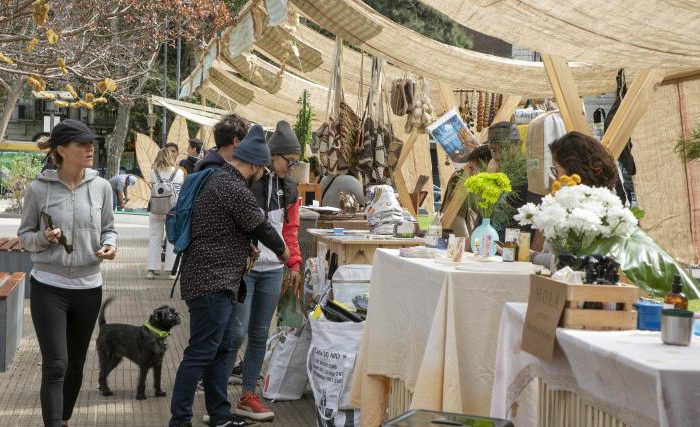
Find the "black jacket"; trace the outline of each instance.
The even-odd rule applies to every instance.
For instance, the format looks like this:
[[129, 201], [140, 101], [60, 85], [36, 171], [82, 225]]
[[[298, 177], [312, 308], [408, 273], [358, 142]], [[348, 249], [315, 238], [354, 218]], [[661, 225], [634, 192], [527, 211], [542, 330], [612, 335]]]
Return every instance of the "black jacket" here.
[[205, 169], [212, 168], [221, 168], [226, 162], [221, 156], [216, 149], [208, 150], [204, 158], [198, 161], [197, 162], [194, 168], [194, 172], [198, 172]]

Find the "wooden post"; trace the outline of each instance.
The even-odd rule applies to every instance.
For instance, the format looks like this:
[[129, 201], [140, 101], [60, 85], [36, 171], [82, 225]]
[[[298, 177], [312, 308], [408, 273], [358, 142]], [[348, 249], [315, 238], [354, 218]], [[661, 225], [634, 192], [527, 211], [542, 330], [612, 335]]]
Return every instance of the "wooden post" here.
[[655, 90], [655, 86], [663, 80], [665, 73], [662, 69], [646, 69], [638, 72], [634, 80], [603, 137], [601, 143], [610, 150], [614, 158], [618, 158], [626, 145], [636, 125], [644, 114], [649, 103], [649, 99]]
[[[468, 194], [465, 188], [456, 188], [452, 198], [443, 209], [442, 223], [443, 227], [450, 227], [464, 203]], [[515, 111], [523, 97], [519, 95], [507, 95], [498, 111], [494, 117], [493, 123], [497, 123], [501, 121], [508, 121]], [[484, 140], [479, 142], [484, 143], [488, 134], [488, 128], [485, 128], [478, 136], [484, 138]], [[443, 203], [445, 202], [443, 198]]]
[[414, 217], [417, 215], [417, 211], [413, 206], [410, 196], [410, 192], [402, 172], [402, 168], [406, 160], [413, 150], [415, 144], [418, 136], [417, 130], [413, 130], [408, 139], [403, 145], [395, 170], [393, 180], [398, 193], [398, 197], [401, 205], [409, 211]]
[[542, 58], [547, 76], [550, 82], [566, 128], [567, 132], [578, 131], [587, 135], [591, 135], [591, 131], [582, 108], [582, 103], [571, 72], [566, 61], [562, 58], [557, 56], [546, 54], [542, 54]]

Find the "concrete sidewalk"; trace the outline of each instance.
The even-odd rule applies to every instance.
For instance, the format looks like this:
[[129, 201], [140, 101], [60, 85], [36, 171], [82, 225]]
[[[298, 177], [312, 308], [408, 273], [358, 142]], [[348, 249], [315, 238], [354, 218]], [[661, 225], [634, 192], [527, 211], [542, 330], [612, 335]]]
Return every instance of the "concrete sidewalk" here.
[[[147, 381], [147, 401], [136, 401], [135, 394], [138, 372], [138, 367], [127, 359], [109, 375], [110, 385], [115, 394], [111, 397], [102, 397], [97, 389], [99, 368], [95, 348], [96, 330], [93, 336], [84, 372], [83, 387], [69, 426], [132, 426], [137, 427], [166, 426], [170, 415], [169, 408], [172, 386], [176, 372], [189, 336], [189, 318], [185, 304], [177, 295], [170, 300], [171, 281], [166, 279], [146, 280], [144, 266], [146, 254], [149, 218], [118, 215], [117, 220], [120, 236], [118, 257], [115, 261], [103, 263], [103, 273], [105, 278], [104, 297], [115, 296], [115, 300], [106, 313], [107, 322], [141, 325], [154, 309], [164, 304], [173, 305], [183, 317], [183, 322], [173, 330], [168, 342], [169, 349], [164, 359], [162, 377], [163, 388], [169, 395], [164, 398], [154, 398], [151, 372]], [[41, 377], [41, 358], [30, 315], [28, 300], [25, 300], [24, 317], [24, 339], [9, 370], [0, 374], [0, 426], [42, 426], [39, 392]], [[270, 404], [277, 416], [274, 422], [267, 425], [295, 427], [300, 426], [313, 426], [315, 422], [313, 396], [308, 392], [301, 401]], [[195, 401], [193, 425], [203, 427], [204, 395], [198, 391]], [[15, 235], [19, 220], [0, 218], [0, 235]], [[240, 391], [238, 386], [230, 386], [230, 400], [236, 399]]]

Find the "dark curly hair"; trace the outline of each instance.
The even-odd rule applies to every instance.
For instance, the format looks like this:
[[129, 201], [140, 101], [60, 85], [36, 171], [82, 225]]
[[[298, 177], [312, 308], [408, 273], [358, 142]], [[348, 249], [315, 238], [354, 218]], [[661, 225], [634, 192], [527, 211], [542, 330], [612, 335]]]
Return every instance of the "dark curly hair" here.
[[214, 127], [213, 131], [216, 147], [221, 148], [233, 144], [233, 139], [236, 138], [240, 141], [244, 138], [248, 131], [249, 126], [249, 122], [243, 118], [235, 114], [231, 114], [222, 118]]
[[618, 174], [615, 160], [609, 150], [594, 138], [576, 131], [565, 134], [550, 145], [550, 150], [554, 160], [570, 174], [578, 174], [581, 178], [581, 183], [586, 185], [614, 189], [618, 179]]

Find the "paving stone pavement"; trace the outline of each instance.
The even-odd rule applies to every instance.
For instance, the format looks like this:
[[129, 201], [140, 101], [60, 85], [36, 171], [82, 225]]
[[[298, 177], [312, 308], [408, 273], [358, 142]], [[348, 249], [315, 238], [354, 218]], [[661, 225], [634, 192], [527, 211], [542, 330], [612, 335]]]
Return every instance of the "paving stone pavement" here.
[[[103, 263], [103, 272], [105, 280], [104, 297], [111, 295], [117, 297], [107, 310], [106, 317], [108, 322], [123, 323], [138, 325], [144, 322], [153, 309], [165, 304], [171, 304], [182, 316], [182, 323], [173, 330], [168, 342], [169, 348], [164, 359], [162, 375], [162, 385], [169, 395], [164, 398], [153, 397], [152, 375], [149, 371], [147, 383], [147, 401], [135, 400], [138, 367], [126, 359], [109, 375], [110, 385], [115, 394], [110, 397], [102, 397], [97, 389], [99, 368], [95, 349], [96, 329], [90, 347], [84, 371], [83, 385], [70, 423], [71, 427], [91, 426], [108, 427], [136, 427], [167, 426], [172, 385], [189, 335], [189, 318], [185, 304], [176, 293], [175, 298], [170, 299], [171, 281], [165, 276], [155, 280], [146, 280], [144, 267], [147, 243], [147, 230], [142, 238], [121, 239], [117, 260]], [[10, 368], [0, 375], [0, 426], [42, 426], [39, 392], [41, 377], [41, 359], [38, 345], [31, 321], [28, 300], [24, 302], [24, 338]], [[278, 416], [273, 422], [260, 425], [295, 427], [315, 425], [313, 396], [308, 391], [302, 400], [293, 402], [269, 403]], [[204, 426], [201, 416], [205, 413], [203, 392], [199, 391], [195, 399], [193, 426]], [[240, 392], [239, 386], [229, 386], [230, 399], [235, 400]]]

